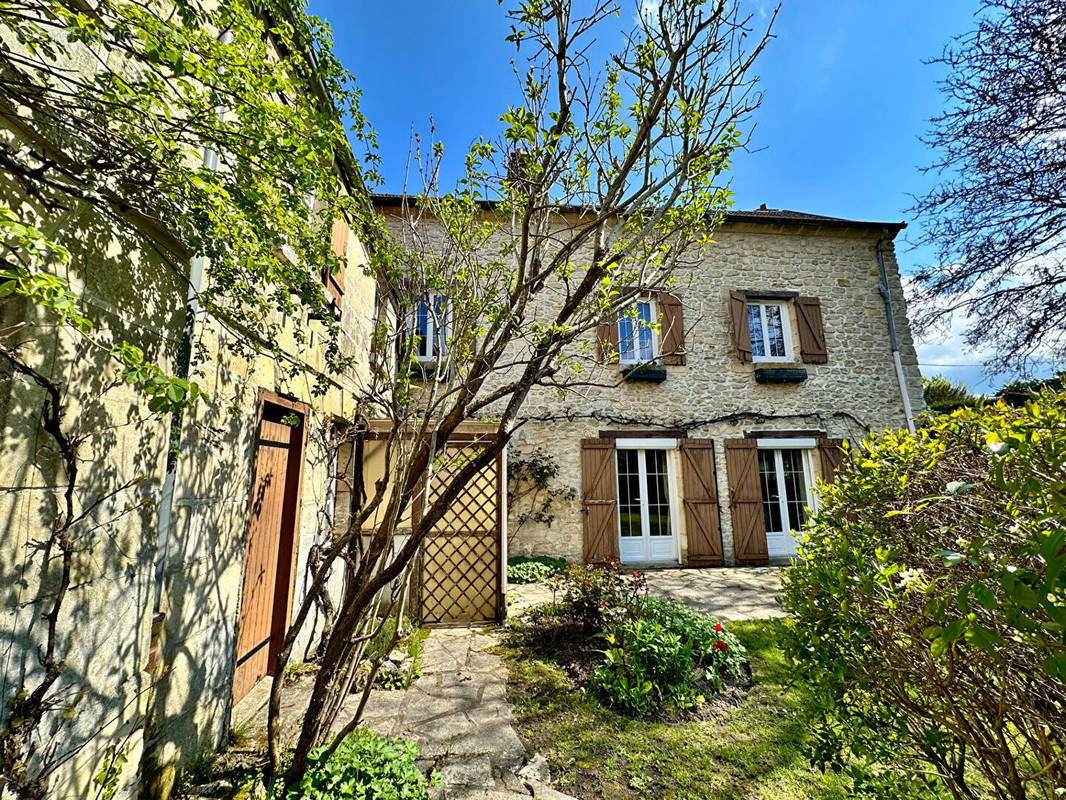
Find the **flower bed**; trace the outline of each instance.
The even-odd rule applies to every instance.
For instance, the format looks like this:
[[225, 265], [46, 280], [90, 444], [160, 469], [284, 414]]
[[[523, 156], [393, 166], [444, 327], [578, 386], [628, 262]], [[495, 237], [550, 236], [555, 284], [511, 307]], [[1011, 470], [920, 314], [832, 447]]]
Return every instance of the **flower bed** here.
[[647, 597], [647, 585], [642, 572], [624, 572], [617, 563], [593, 566], [572, 565], [550, 582], [556, 598], [552, 603], [533, 608], [515, 629], [516, 642], [564, 667], [576, 686], [589, 692], [604, 704], [634, 716], [665, 720], [703, 718], [716, 715], [723, 706], [734, 707], [751, 686], [751, 673], [743, 646], [721, 623], [696, 613], [683, 605]]

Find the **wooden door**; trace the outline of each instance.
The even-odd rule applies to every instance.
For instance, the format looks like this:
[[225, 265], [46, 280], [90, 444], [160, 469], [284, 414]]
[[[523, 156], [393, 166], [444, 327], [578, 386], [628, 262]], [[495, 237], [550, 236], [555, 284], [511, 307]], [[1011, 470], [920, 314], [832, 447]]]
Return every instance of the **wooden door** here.
[[755, 439], [727, 439], [725, 443], [727, 474], [730, 496], [730, 504], [735, 558], [738, 564], [764, 563], [769, 559], [756, 444]]
[[682, 469], [682, 490], [687, 536], [687, 562], [694, 566], [720, 566], [723, 561], [722, 547], [719, 523], [714, 447], [711, 439], [687, 439], [680, 442]]
[[586, 563], [594, 563], [619, 558], [619, 539], [617, 485], [615, 458], [615, 444], [613, 439], [582, 439], [581, 444], [582, 493], [583, 531], [584, 537], [583, 558]]
[[236, 664], [233, 687], [234, 702], [240, 700], [260, 679], [272, 673], [275, 658], [285, 633], [290, 603], [290, 588], [298, 514], [300, 470], [303, 435], [302, 416], [291, 409], [266, 400], [262, 407], [256, 442], [253, 489], [246, 546], [245, 567], [237, 634]]

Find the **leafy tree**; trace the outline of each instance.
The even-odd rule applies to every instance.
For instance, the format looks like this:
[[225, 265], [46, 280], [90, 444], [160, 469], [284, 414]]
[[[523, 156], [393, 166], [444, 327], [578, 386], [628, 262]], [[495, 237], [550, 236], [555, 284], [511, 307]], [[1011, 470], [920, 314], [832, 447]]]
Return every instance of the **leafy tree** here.
[[923, 393], [924, 399], [927, 407], [935, 411], [950, 411], [965, 405], [970, 405], [977, 400], [961, 382], [952, 381], [940, 374], [929, 378], [922, 377]]
[[820, 505], [804, 530], [800, 559], [783, 578], [783, 603], [795, 622], [784, 629], [786, 648], [802, 677], [811, 683], [825, 716], [818, 729], [814, 757], [820, 766], [850, 773], [862, 791], [883, 798], [943, 797], [943, 789], [956, 798], [1055, 798], [1066, 783], [1066, 487], [1066, 394], [1043, 393], [1018, 410], [999, 403], [937, 416], [915, 434], [892, 432], [866, 439], [832, 483], [821, 487]]
[[[470, 480], [492, 465], [521, 424], [520, 412], [534, 390], [570, 393], [592, 383], [617, 383], [598, 367], [592, 332], [603, 318], [614, 316], [640, 292], [670, 288], [676, 267], [700, 256], [730, 200], [725, 177], [733, 151], [745, 141], [739, 127], [759, 101], [750, 69], [768, 37], [755, 34], [736, 2], [635, 2], [626, 9], [611, 0], [577, 6], [568, 0], [523, 0], [509, 13], [523, 93], [500, 117], [505, 130], [499, 140], [477, 139], [465, 156], [466, 171], [451, 192], [436, 183], [444, 147], [434, 140], [414, 154], [422, 184], [387, 222], [397, 250], [392, 267], [379, 274], [382, 311], [374, 341], [384, 360], [365, 394], [367, 411], [390, 423], [384, 449], [385, 477], [364, 487], [356, 476], [356, 494], [365, 497], [332, 542], [311, 582], [313, 593], [324, 585], [333, 563], [345, 562], [346, 593], [328, 635], [285, 784], [299, 779], [315, 746], [333, 747], [359, 722], [359, 713], [335, 736], [332, 724], [351, 687], [375, 619], [403, 606], [408, 568], [421, 543]], [[496, 434], [458, 452], [445, 445], [464, 419], [491, 419]], [[419, 313], [434, 320], [436, 363], [418, 362], [420, 340], [410, 322]], [[270, 703], [271, 766], [281, 764], [280, 687], [276, 682]], [[275, 671], [280, 675], [311, 606], [310, 597], [297, 611]], [[616, 39], [611, 27], [620, 18], [625, 27]]]
[[917, 202], [916, 210], [926, 229], [921, 241], [936, 248], [939, 264], [921, 269], [916, 278], [923, 294], [916, 321], [920, 328], [929, 328], [959, 312], [967, 318], [966, 340], [970, 345], [995, 348], [992, 365], [1025, 370], [1034, 359], [1060, 358], [1066, 349], [1066, 158], [1066, 7], [1061, 0], [981, 0], [974, 30], [954, 40], [934, 62], [949, 69], [942, 89], [948, 108], [934, 120], [925, 142], [939, 153], [930, 169], [941, 180]]

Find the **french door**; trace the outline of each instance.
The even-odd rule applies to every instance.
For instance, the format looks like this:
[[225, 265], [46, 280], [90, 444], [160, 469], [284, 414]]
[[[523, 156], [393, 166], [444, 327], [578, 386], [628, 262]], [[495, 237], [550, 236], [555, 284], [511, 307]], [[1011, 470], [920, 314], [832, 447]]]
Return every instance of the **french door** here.
[[810, 451], [796, 448], [781, 449], [758, 449], [758, 460], [767, 542], [768, 557], [786, 557], [796, 555], [797, 547], [795, 532], [801, 529], [806, 519], [806, 509], [812, 505]]
[[678, 557], [671, 490], [673, 476], [668, 451], [660, 449], [617, 449], [616, 454], [617, 463], [620, 558], [622, 562], [676, 561]]

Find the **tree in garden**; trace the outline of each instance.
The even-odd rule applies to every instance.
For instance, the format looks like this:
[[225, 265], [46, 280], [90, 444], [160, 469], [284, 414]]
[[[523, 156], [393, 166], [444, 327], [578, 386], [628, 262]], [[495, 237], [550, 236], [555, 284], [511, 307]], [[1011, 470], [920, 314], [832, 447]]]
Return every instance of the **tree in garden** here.
[[817, 730], [814, 758], [819, 766], [852, 773], [858, 791], [883, 798], [941, 797], [1030, 799], [1059, 797], [1066, 782], [1066, 450], [1066, 395], [1043, 393], [1016, 410], [1000, 403], [934, 417], [916, 434], [892, 432], [868, 439], [833, 482], [821, 488], [821, 503], [804, 532], [801, 557], [783, 578], [783, 603], [795, 622], [784, 629], [787, 651], [811, 686], [825, 716]]
[[923, 397], [928, 408], [935, 411], [951, 411], [961, 406], [972, 404], [976, 399], [962, 382], [952, 381], [942, 375], [937, 375], [930, 378], [922, 378], [923, 392]]
[[[43, 390], [43, 450], [57, 453], [59, 498], [33, 552], [41, 570], [35, 616], [25, 635], [39, 663], [14, 688], [0, 735], [0, 768], [7, 790], [22, 798], [47, 794], [49, 775], [74, 753], [35, 744], [51, 735], [42, 728], [73, 717], [71, 699], [90, 687], [71, 685], [66, 667], [75, 565], [87, 557], [102, 534], [101, 507], [125, 499], [128, 513], [149, 500], [139, 479], [90, 492], [83, 484], [93, 458], [94, 421], [68, 412], [86, 401], [49, 369], [46, 343], [58, 328], [68, 334], [87, 359], [109, 359], [118, 380], [142, 389], [149, 416], [172, 417], [177, 445], [183, 408], [202, 397], [195, 380], [202, 353], [192, 338], [176, 356], [176, 373], [168, 374], [138, 347], [96, 324], [77, 290], [62, 277], [74, 248], [98, 258], [109, 240], [155, 264], [160, 284], [175, 281], [188, 290], [187, 328], [194, 317], [230, 332], [232, 346], [241, 352], [274, 352], [286, 315], [318, 318], [329, 372], [342, 373], [352, 362], [337, 346], [337, 326], [327, 312], [320, 273], [339, 265], [330, 248], [330, 227], [337, 216], [348, 217], [369, 241], [378, 225], [364, 193], [342, 118], [354, 123], [354, 141], [372, 144], [351, 79], [332, 55], [328, 31], [299, 4], [287, 2], [205, 4], [177, 0], [164, 16], [156, 4], [104, 0], [90, 4], [62, 0], [14, 0], [0, 6], [0, 293], [7, 309], [28, 309], [0, 332], [0, 363], [5, 379], [24, 379]], [[306, 342], [306, 326], [287, 332]], [[194, 273], [206, 264], [206, 278], [197, 283]], [[158, 287], [138, 286], [146, 296]], [[92, 240], [103, 229], [108, 240]]]
[[[312, 578], [312, 594], [321, 590], [333, 564], [344, 561], [346, 592], [324, 646], [309, 705], [285, 782], [299, 778], [315, 746], [335, 746], [359, 715], [336, 737], [329, 730], [374, 626], [372, 608], [380, 615], [401, 602], [406, 572], [423, 539], [466, 484], [495, 460], [519, 426], [521, 408], [536, 387], [565, 392], [605, 379], [595, 371], [596, 349], [590, 333], [605, 316], [613, 316], [638, 293], [670, 286], [675, 267], [697, 257], [730, 200], [724, 178], [733, 150], [744, 142], [740, 125], [758, 102], [750, 67], [768, 39], [755, 34], [736, 3], [668, 0], [622, 8], [610, 0], [600, 0], [579, 11], [569, 0], [528, 0], [511, 11], [512, 39], [522, 62], [522, 97], [501, 116], [505, 129], [500, 141], [478, 140], [466, 155], [466, 173], [454, 190], [443, 194], [435, 179], [443, 150], [434, 142], [421, 163], [424, 185], [393, 222], [396, 261], [379, 275], [382, 312], [374, 347], [383, 354], [397, 353], [395, 366], [384, 364], [366, 395], [365, 414], [387, 420], [390, 432], [384, 445], [386, 478], [355, 490], [360, 499]], [[454, 455], [444, 446], [463, 420], [491, 418], [498, 432], [478, 447]], [[279, 681], [270, 702], [271, 769], [281, 762]], [[593, 41], [606, 39], [617, 18], [633, 22], [615, 51], [599, 61]], [[310, 595], [297, 612], [275, 670], [280, 675], [314, 599]], [[418, 361], [418, 353], [436, 355], [433, 365]]]
[[994, 349], [993, 366], [1024, 370], [1035, 359], [1061, 358], [1066, 346], [1066, 203], [1066, 6], [1062, 0], [982, 0], [974, 30], [956, 39], [935, 62], [950, 70], [942, 88], [948, 107], [934, 120], [925, 142], [939, 153], [930, 169], [941, 180], [917, 202], [916, 210], [926, 229], [921, 242], [936, 248], [939, 264], [922, 269], [916, 276], [921, 292], [916, 323], [928, 329], [958, 313], [967, 319], [966, 341], [971, 345]]

